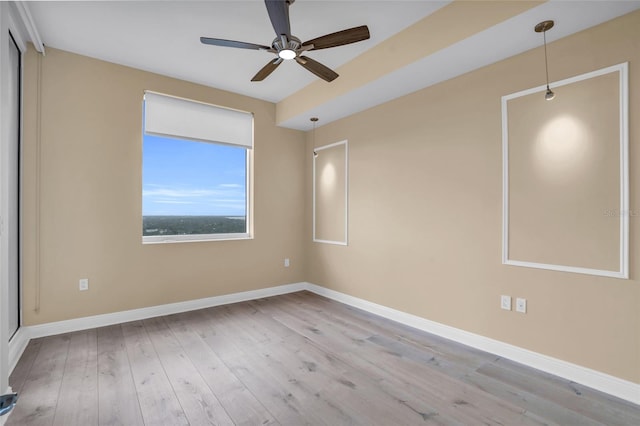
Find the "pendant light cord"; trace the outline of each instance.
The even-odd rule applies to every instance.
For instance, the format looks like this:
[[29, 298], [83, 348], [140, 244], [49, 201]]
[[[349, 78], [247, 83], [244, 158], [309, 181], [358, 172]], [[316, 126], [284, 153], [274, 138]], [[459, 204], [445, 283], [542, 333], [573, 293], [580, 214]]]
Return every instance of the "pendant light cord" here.
[[554, 20], [547, 20], [539, 23], [534, 27], [534, 31], [537, 33], [543, 32], [544, 55], [545, 65], [546, 87], [545, 100], [549, 101], [550, 100], [554, 99], [555, 95], [553, 91], [550, 88], [549, 81], [548, 62], [548, 58], [546, 36], [546, 32], [554, 26]]
[[318, 155], [316, 151], [316, 142], [315, 138], [316, 124], [318, 120], [318, 118], [316, 117], [311, 117], [310, 120], [311, 121], [313, 126], [312, 131], [312, 140], [314, 159]]
[[546, 30], [544, 31], [543, 32], [544, 47], [545, 57], [545, 67], [546, 77], [547, 89], [549, 89], [549, 85], [548, 68], [547, 52], [546, 39]]

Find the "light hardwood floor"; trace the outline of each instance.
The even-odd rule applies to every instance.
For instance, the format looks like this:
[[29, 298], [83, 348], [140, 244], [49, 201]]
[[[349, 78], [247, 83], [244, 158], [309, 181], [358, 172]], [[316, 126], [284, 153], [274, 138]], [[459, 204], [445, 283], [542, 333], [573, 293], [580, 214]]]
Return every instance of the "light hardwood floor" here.
[[7, 425], [233, 425], [425, 425], [640, 425], [640, 407], [596, 391], [503, 359], [375, 316], [307, 292], [286, 295], [84, 331], [32, 340], [9, 380], [20, 399]]

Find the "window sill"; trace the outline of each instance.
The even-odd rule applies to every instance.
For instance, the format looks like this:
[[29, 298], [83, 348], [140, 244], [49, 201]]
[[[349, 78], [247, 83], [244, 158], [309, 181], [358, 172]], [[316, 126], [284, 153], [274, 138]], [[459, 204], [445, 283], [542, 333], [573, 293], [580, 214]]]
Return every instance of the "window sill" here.
[[211, 234], [189, 235], [177, 235], [155, 236], [142, 236], [142, 244], [157, 244], [199, 242], [229, 241], [246, 240], [252, 240], [253, 236], [247, 233], [248, 234]]

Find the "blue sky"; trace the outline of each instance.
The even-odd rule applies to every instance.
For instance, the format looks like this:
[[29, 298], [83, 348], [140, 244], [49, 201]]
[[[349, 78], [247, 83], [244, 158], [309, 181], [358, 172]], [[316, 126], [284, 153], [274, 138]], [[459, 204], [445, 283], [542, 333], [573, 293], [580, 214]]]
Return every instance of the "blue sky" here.
[[143, 144], [143, 215], [202, 215], [245, 216], [246, 172], [246, 150], [242, 148], [167, 138], [144, 134]]

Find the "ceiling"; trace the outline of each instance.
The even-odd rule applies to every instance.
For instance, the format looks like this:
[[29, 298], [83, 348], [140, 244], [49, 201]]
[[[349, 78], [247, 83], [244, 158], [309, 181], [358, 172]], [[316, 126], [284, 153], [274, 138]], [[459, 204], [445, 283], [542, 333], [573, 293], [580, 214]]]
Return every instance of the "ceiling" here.
[[[199, 42], [199, 36], [229, 39], [269, 45], [275, 36], [263, 2], [258, 0], [220, 0], [216, 1], [52, 1], [27, 3], [44, 45], [273, 102], [290, 112], [280, 114], [279, 125], [304, 130], [311, 128], [309, 117], [319, 116], [321, 125], [541, 45], [543, 38], [532, 30], [535, 24], [546, 19], [555, 19], [556, 25], [547, 35], [550, 42], [640, 8], [640, 1], [554, 1], [532, 4], [523, 11], [518, 10], [469, 34], [469, 28], [474, 28], [474, 16], [465, 16], [462, 7], [459, 20], [454, 13], [444, 13], [453, 6], [449, 1], [385, 0], [298, 0], [290, 6], [291, 33], [304, 41], [329, 33], [361, 25], [368, 25], [372, 38], [360, 43], [312, 52], [306, 54], [343, 75], [331, 84], [320, 80], [293, 61], [284, 63], [263, 82], [250, 82], [251, 77], [275, 56], [265, 52], [204, 45]], [[437, 22], [447, 28], [446, 34], [422, 32], [425, 43], [437, 43], [431, 50], [394, 64], [395, 57], [387, 53], [368, 66], [379, 67], [385, 72], [366, 78], [348, 72], [349, 67], [387, 48], [394, 39], [399, 41], [415, 26], [444, 15], [451, 22]], [[316, 103], [307, 99], [319, 90], [335, 95], [318, 97]], [[437, 46], [438, 37], [447, 38], [447, 42]], [[448, 33], [460, 33], [457, 38]]]

